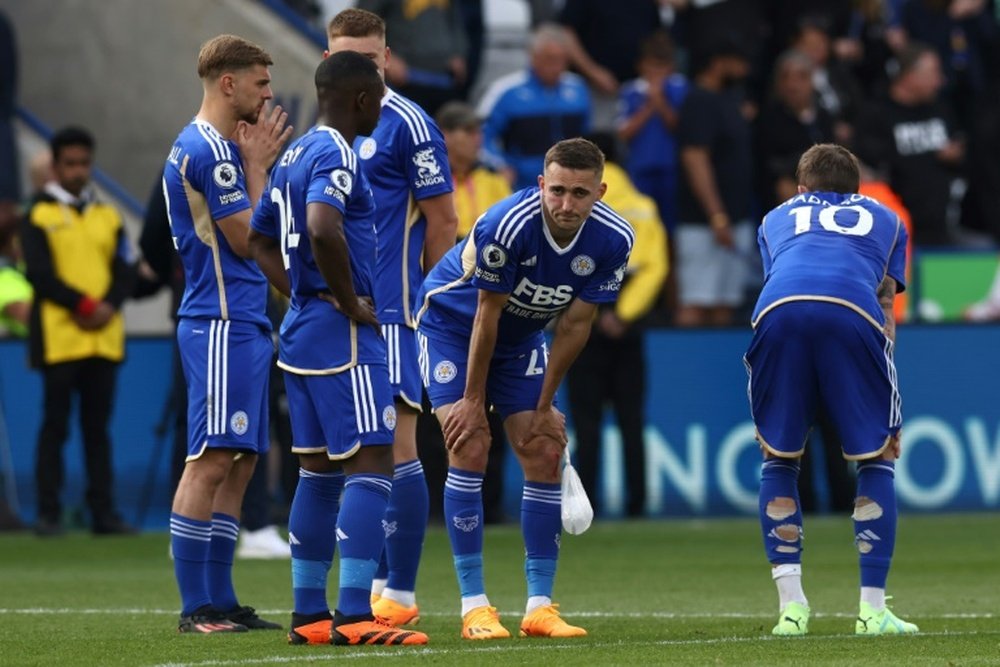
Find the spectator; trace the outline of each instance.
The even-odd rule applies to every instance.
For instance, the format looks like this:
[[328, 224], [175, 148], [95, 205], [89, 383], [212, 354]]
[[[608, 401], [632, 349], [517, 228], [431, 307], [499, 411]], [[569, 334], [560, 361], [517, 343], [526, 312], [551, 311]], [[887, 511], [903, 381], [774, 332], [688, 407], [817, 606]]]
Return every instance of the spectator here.
[[963, 130], [970, 130], [977, 102], [988, 87], [989, 54], [997, 48], [998, 30], [997, 21], [985, 0], [911, 0], [902, 5], [899, 22], [908, 39], [928, 45], [938, 53], [944, 77], [944, 94], [953, 106]]
[[455, 101], [447, 104], [439, 112], [436, 118], [444, 136], [455, 189], [455, 206], [458, 217], [457, 234], [459, 241], [467, 236], [478, 217], [495, 203], [511, 194], [510, 186], [503, 177], [481, 164], [478, 157], [483, 141], [481, 123], [473, 108], [465, 103]]
[[657, 0], [618, 0], [612, 3], [605, 0], [566, 0], [559, 15], [559, 21], [567, 30], [570, 47], [570, 59], [575, 70], [585, 77], [590, 84], [594, 127], [600, 130], [612, 130], [616, 113], [616, 99], [621, 83], [636, 78], [640, 47], [648, 36], [660, 27], [660, 14]]
[[22, 338], [28, 335], [33, 291], [21, 268], [18, 247], [18, 243], [14, 229], [7, 229], [0, 237], [0, 331]]
[[834, 120], [834, 138], [838, 143], [845, 144], [852, 140], [861, 96], [861, 91], [849, 68], [838, 60], [832, 49], [833, 41], [824, 22], [814, 19], [806, 19], [801, 23], [790, 44], [791, 48], [804, 54], [812, 60], [814, 66], [813, 73], [813, 85], [816, 92], [818, 106], [826, 111]]
[[813, 81], [814, 65], [810, 58], [797, 51], [786, 51], [777, 61], [774, 80], [774, 98], [765, 107], [757, 120], [756, 131], [757, 161], [760, 166], [760, 200], [769, 209], [794, 196], [798, 190], [795, 172], [799, 158], [811, 145], [833, 141], [833, 119], [827, 111], [817, 105]]
[[418, 103], [430, 116], [446, 102], [463, 97], [468, 76], [467, 65], [467, 39], [463, 18], [457, 0], [439, 0], [435, 2], [406, 3], [395, 0], [358, 0], [355, 7], [375, 13], [385, 21], [387, 38], [391, 42], [393, 51], [386, 72], [387, 82], [403, 95]]
[[516, 72], [497, 79], [487, 90], [478, 108], [478, 115], [484, 119], [484, 148], [490, 158], [508, 169], [516, 189], [534, 186], [541, 172], [544, 155], [548, 148], [560, 140], [582, 135], [590, 129], [590, 96], [581, 77], [568, 72], [569, 42], [564, 29], [552, 24], [544, 24], [534, 31], [530, 45], [530, 65], [527, 71]]
[[567, 376], [571, 415], [575, 429], [577, 445], [576, 456], [580, 478], [596, 510], [600, 512], [601, 498], [597, 481], [602, 440], [604, 408], [609, 403], [616, 416], [623, 443], [627, 496], [625, 510], [627, 517], [638, 517], [644, 515], [646, 502], [644, 427], [646, 395], [643, 318], [653, 306], [668, 272], [667, 238], [654, 201], [637, 190], [621, 167], [615, 162], [614, 137], [608, 134], [590, 136], [606, 155], [603, 179], [608, 187], [603, 200], [632, 225], [636, 238], [617, 302], [601, 306], [588, 341]]
[[707, 47], [703, 55], [696, 59], [694, 84], [682, 106], [677, 134], [683, 175], [679, 192], [679, 222], [676, 233], [678, 269], [679, 308], [676, 320], [679, 326], [729, 325], [732, 321], [734, 310], [744, 302], [754, 242], [754, 226], [751, 220], [753, 158], [750, 126], [741, 109], [741, 98], [731, 89], [747, 76], [750, 61], [738, 42], [724, 40]]
[[7, 237], [12, 235], [17, 223], [17, 208], [21, 199], [16, 144], [15, 146], [12, 123], [16, 94], [17, 72], [17, 54], [13, 27], [4, 13], [0, 11], [0, 235]]
[[901, 51], [893, 66], [894, 73], [887, 97], [874, 105], [862, 119], [856, 144], [859, 157], [868, 164], [887, 170], [890, 185], [898, 194], [912, 215], [914, 243], [918, 245], [946, 245], [966, 242], [966, 237], [958, 228], [958, 205], [955, 182], [961, 177], [965, 148], [950, 107], [939, 95], [944, 82], [939, 58], [935, 51], [926, 45], [911, 43]]
[[132, 290], [133, 267], [119, 212], [97, 199], [89, 183], [95, 141], [88, 131], [78, 128], [66, 128], [54, 134], [51, 143], [55, 181], [34, 197], [23, 226], [22, 239], [27, 275], [36, 293], [31, 317], [30, 346], [32, 365], [42, 371], [44, 391], [43, 423], [39, 433], [36, 466], [38, 507], [37, 534], [44, 537], [62, 534], [60, 495], [63, 477], [62, 449], [66, 439], [73, 394], [79, 394], [79, 408], [88, 482], [86, 497], [92, 517], [91, 529], [96, 534], [133, 533], [114, 508], [111, 445], [108, 430], [118, 365], [124, 356], [124, 321], [119, 309]]
[[676, 225], [677, 153], [675, 134], [679, 118], [678, 111], [690, 87], [685, 76], [675, 71], [673, 42], [665, 31], [659, 31], [648, 36], [641, 46], [638, 64], [639, 78], [626, 82], [619, 95], [619, 107], [622, 113], [618, 126], [618, 135], [627, 145], [627, 158], [625, 162], [629, 176], [636, 188], [656, 202], [660, 218], [671, 232]]

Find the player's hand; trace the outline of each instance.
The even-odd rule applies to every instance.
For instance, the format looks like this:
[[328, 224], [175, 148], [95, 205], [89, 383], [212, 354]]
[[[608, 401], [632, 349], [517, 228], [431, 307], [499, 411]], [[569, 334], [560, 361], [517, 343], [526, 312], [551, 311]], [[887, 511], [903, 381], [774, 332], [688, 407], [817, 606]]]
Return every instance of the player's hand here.
[[453, 404], [442, 426], [446, 449], [450, 452], [457, 453], [470, 440], [477, 436], [482, 437], [489, 441], [490, 434], [483, 400], [461, 398]]
[[333, 295], [327, 294], [320, 294], [320, 298], [329, 302], [346, 316], [359, 324], [372, 326], [376, 332], [381, 336], [381, 328], [376, 315], [373, 301], [368, 297], [357, 297], [351, 302], [345, 305], [340, 303]]
[[288, 115], [279, 104], [272, 109], [266, 103], [261, 109], [256, 123], [252, 124], [241, 121], [237, 127], [234, 140], [240, 149], [241, 155], [246, 163], [267, 170], [273, 164], [282, 148], [292, 135], [293, 126], [286, 126]]
[[890, 439], [888, 450], [893, 456], [894, 459], [899, 459], [901, 455], [901, 429]]
[[604, 309], [601, 313], [597, 321], [597, 325], [600, 332], [607, 337], [613, 339], [618, 339], [622, 337], [628, 329], [628, 325], [624, 322], [610, 309]]
[[568, 437], [565, 426], [565, 416], [557, 409], [551, 406], [544, 409], [536, 409], [533, 413], [528, 428], [519, 442], [514, 444], [519, 448], [526, 448], [533, 441], [540, 438], [551, 440], [558, 444], [560, 451], [565, 448], [568, 443]]

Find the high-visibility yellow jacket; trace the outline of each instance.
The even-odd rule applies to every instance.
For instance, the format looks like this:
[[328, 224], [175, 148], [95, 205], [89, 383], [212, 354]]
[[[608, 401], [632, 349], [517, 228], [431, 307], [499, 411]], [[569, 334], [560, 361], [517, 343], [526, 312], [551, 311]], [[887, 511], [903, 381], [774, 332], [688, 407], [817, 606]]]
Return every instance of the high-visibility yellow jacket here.
[[511, 194], [510, 186], [502, 176], [478, 165], [464, 178], [454, 177], [454, 191], [453, 195], [456, 212], [458, 218], [457, 237], [461, 239], [466, 237], [470, 232], [474, 223], [489, 207]]
[[607, 191], [602, 200], [632, 225], [636, 236], [627, 267], [626, 276], [614, 313], [624, 322], [633, 323], [647, 313], [654, 304], [669, 270], [667, 238], [666, 230], [659, 217], [655, 201], [636, 190], [623, 168], [609, 161], [605, 166], [603, 180], [607, 185]]
[[[22, 226], [22, 244], [27, 276], [35, 291], [30, 330], [30, 358], [34, 367], [94, 357], [120, 362], [124, 355], [124, 321], [119, 309], [131, 290], [133, 277], [128, 247], [120, 214], [110, 205], [90, 199], [74, 202], [72, 196], [57, 186], [51, 187], [34, 197]], [[107, 301], [118, 311], [103, 328], [93, 331], [83, 330], [74, 319], [74, 313], [83, 314], [96, 301]]]

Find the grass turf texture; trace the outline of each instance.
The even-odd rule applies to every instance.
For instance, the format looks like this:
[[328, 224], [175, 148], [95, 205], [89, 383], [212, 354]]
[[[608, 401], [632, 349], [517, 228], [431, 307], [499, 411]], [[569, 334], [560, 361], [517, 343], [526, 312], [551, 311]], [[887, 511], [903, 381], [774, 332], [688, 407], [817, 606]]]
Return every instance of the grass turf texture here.
[[[565, 536], [555, 594], [567, 621], [587, 627], [590, 636], [573, 640], [517, 639], [516, 634], [524, 603], [523, 548], [517, 526], [488, 527], [486, 537], [486, 588], [515, 639], [483, 643], [461, 641], [457, 590], [445, 533], [439, 527], [430, 530], [417, 589], [423, 618], [419, 628], [429, 634], [431, 643], [423, 648], [288, 646], [281, 631], [199, 637], [176, 634], [177, 600], [165, 534], [96, 539], [85, 533], [44, 541], [27, 534], [0, 536], [0, 665], [84, 666], [89, 665], [302, 665], [334, 663], [408, 665], [417, 659], [437, 665], [516, 664], [639, 665], [643, 664], [1000, 665], [1000, 532], [996, 515], [908, 516], [901, 521], [895, 561], [889, 583], [894, 611], [922, 628], [918, 637], [854, 638], [858, 580], [851, 522], [846, 518], [806, 518], [804, 582], [813, 612], [808, 638], [772, 638], [769, 633], [777, 617], [776, 596], [762, 552], [758, 527], [752, 519], [599, 523], [581, 537]], [[237, 561], [235, 577], [241, 603], [255, 606], [264, 617], [288, 624], [291, 601], [288, 561]], [[336, 565], [330, 591], [335, 597]]]

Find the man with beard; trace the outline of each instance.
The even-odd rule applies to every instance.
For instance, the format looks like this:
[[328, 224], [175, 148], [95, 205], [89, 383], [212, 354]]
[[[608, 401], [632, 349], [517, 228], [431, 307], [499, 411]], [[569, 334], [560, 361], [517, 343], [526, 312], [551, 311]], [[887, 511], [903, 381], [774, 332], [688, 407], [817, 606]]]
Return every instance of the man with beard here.
[[272, 357], [271, 324], [266, 315], [267, 280], [252, 259], [247, 245], [252, 202], [260, 201], [269, 168], [293, 129], [284, 127], [286, 116], [278, 106], [268, 114], [264, 104], [272, 97], [269, 70], [272, 58], [258, 46], [233, 35], [221, 35], [206, 42], [199, 55], [198, 70], [205, 93], [197, 116], [181, 131], [167, 158], [162, 185], [174, 242], [184, 266], [186, 287], [178, 312], [178, 342], [188, 393], [188, 457], [173, 503], [170, 525], [172, 554], [182, 603], [179, 631], [196, 633], [243, 632], [249, 629], [280, 629], [280, 625], [259, 619], [253, 608], [239, 605], [231, 577], [242, 499], [258, 457], [268, 449], [268, 376]]

